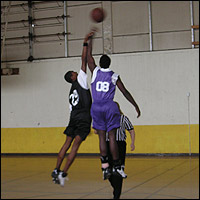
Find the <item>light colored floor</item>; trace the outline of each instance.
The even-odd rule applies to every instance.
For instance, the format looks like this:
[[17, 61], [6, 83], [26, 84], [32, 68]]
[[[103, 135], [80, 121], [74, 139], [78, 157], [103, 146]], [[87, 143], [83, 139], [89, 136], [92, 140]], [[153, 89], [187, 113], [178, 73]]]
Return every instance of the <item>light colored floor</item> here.
[[[1, 198], [4, 199], [112, 199], [112, 189], [108, 181], [103, 181], [99, 157], [85, 156], [87, 157], [78, 156], [72, 165], [69, 171], [69, 182], [68, 180], [63, 188], [54, 184], [51, 180], [51, 171], [55, 168], [56, 156], [1, 156]], [[121, 199], [199, 199], [199, 157], [135, 157], [131, 156], [126, 158], [126, 166], [125, 171], [129, 177], [124, 180]]]

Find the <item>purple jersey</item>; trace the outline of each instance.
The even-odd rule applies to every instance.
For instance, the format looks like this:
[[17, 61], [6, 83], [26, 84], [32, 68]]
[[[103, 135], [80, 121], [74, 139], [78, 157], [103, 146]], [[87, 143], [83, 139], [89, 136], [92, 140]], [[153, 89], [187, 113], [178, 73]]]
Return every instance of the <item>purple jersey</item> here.
[[91, 115], [93, 119], [93, 128], [95, 129], [109, 131], [115, 128], [119, 128], [120, 126], [120, 114], [119, 109], [117, 105], [113, 100], [115, 94], [116, 84], [118, 77], [118, 75], [109, 69], [103, 69], [99, 67], [96, 67], [93, 72], [92, 80], [91, 85], [93, 101], [91, 109]]
[[116, 82], [118, 78], [118, 74], [114, 73], [113, 71], [109, 69], [105, 69], [98, 67], [96, 67], [93, 72], [92, 80], [91, 85], [93, 101], [112, 100], [114, 99], [115, 92], [116, 86]]

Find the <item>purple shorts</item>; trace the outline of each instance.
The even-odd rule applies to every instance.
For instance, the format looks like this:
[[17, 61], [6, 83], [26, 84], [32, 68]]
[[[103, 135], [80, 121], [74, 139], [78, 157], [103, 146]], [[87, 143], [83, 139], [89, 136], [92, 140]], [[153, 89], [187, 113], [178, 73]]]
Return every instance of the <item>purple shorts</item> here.
[[93, 128], [96, 129], [100, 130], [104, 130], [108, 132], [113, 129], [115, 128], [119, 128], [120, 126], [120, 119], [121, 117], [119, 109], [116, 103], [111, 100], [107, 101], [95, 102], [92, 103], [91, 111], [91, 115], [93, 120]]

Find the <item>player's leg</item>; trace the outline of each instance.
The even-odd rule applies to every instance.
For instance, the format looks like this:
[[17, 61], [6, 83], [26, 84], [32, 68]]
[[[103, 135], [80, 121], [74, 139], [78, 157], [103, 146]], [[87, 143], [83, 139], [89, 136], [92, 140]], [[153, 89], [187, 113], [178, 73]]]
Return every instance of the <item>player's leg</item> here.
[[115, 128], [113, 129], [108, 132], [109, 140], [109, 145], [110, 151], [112, 155], [113, 161], [113, 165], [114, 169], [116, 167], [120, 167], [120, 163], [119, 154], [118, 146], [116, 140], [116, 131], [117, 129]]
[[110, 103], [109, 101], [109, 106], [108, 111], [106, 117], [107, 123], [107, 127], [109, 139], [110, 145], [110, 149], [113, 159], [113, 173], [117, 173], [118, 174], [124, 178], [128, 177], [127, 176], [123, 171], [123, 170], [120, 163], [119, 156], [118, 148], [116, 140], [116, 131], [120, 126], [120, 121], [121, 117], [119, 109], [116, 103], [111, 101]]
[[67, 172], [74, 160], [77, 154], [77, 152], [82, 142], [82, 140], [80, 136], [78, 135], [77, 135], [74, 140], [74, 142], [72, 146], [72, 148], [68, 156], [67, 155], [67, 160], [64, 168], [62, 172], [60, 172], [58, 178], [60, 182], [60, 185], [63, 186], [64, 186], [65, 180], [66, 180]]
[[[112, 174], [109, 179], [109, 181], [113, 189], [113, 199], [119, 199], [121, 194], [122, 184], [123, 178], [121, 176], [114, 174]], [[112, 170], [113, 165], [113, 161], [111, 152], [110, 151], [109, 142], [107, 142], [108, 156], [109, 162], [109, 166]], [[121, 155], [120, 152], [120, 148], [118, 144], [119, 152], [119, 156]]]
[[109, 139], [109, 143], [110, 151], [112, 155], [113, 161], [118, 161], [119, 159], [119, 153], [117, 144], [116, 139], [116, 133], [117, 129], [115, 128], [113, 129], [112, 130], [108, 132]]
[[127, 178], [127, 176], [124, 172], [122, 166], [121, 168], [121, 164], [119, 156], [119, 151], [118, 146], [116, 140], [116, 129], [113, 129], [108, 132], [109, 138], [109, 145], [110, 149], [113, 159], [113, 173], [119, 174], [123, 178]]
[[73, 142], [72, 148], [68, 156], [67, 155], [67, 159], [66, 164], [63, 170], [64, 173], [68, 173], [67, 172], [69, 168], [73, 162], [77, 154], [77, 152], [82, 142], [82, 140], [80, 136], [78, 135], [77, 135], [74, 140], [74, 144]]
[[[123, 179], [122, 177], [114, 173], [114, 175], [113, 173], [109, 179], [110, 182], [112, 187], [113, 187], [113, 199], [119, 199], [121, 194], [122, 189]], [[124, 141], [119, 141], [118, 143], [117, 141], [119, 152], [119, 156], [121, 163], [124, 166], [120, 166], [124, 169], [125, 162], [126, 148], [126, 142]], [[110, 162], [112, 162], [112, 159], [109, 158], [109, 163], [111, 166]]]
[[122, 166], [123, 170], [125, 169], [125, 165], [126, 151], [126, 145], [127, 145], [125, 141], [120, 141], [122, 142], [118, 142], [119, 154], [120, 159], [121, 163], [121, 168]]
[[111, 172], [109, 168], [108, 159], [107, 151], [106, 136], [106, 131], [101, 130], [97, 130], [97, 131], [99, 138], [99, 145], [100, 149], [101, 161], [102, 166], [101, 166], [103, 173], [103, 179], [105, 180], [109, 178], [111, 174]]
[[69, 136], [67, 136], [66, 139], [65, 143], [63, 144], [62, 148], [61, 148], [57, 158], [56, 168], [53, 171], [51, 175], [53, 179], [52, 179], [54, 183], [60, 184], [59, 183], [58, 176], [60, 171], [60, 167], [62, 163], [64, 158], [67, 151], [70, 147], [73, 140], [73, 138]]
[[56, 168], [59, 169], [60, 169], [60, 167], [67, 151], [70, 147], [73, 140], [73, 138], [69, 136], [68, 137], [67, 135], [66, 140], [60, 151], [58, 155], [57, 160]]
[[116, 140], [116, 134], [117, 128], [121, 127], [120, 126], [120, 122], [121, 116], [118, 108], [116, 103], [111, 101], [107, 103], [109, 104], [108, 105], [107, 109], [108, 109], [106, 113], [107, 129], [108, 132], [109, 142], [110, 151], [112, 155], [113, 159], [113, 161], [117, 164], [118, 161], [119, 163], [119, 155], [118, 148]]
[[113, 187], [113, 199], [119, 199], [121, 194], [123, 179], [121, 176], [115, 175], [112, 174], [110, 178], [109, 179], [110, 182], [112, 187]]

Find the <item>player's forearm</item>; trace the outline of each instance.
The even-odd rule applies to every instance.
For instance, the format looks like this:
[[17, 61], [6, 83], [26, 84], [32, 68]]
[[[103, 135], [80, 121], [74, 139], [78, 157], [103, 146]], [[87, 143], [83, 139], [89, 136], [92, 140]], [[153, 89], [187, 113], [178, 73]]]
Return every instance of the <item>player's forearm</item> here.
[[93, 42], [91, 37], [88, 41], [88, 50], [87, 55], [88, 59], [91, 59], [92, 55], [92, 44]]
[[140, 109], [139, 108], [137, 104], [132, 96], [128, 90], [127, 90], [123, 93], [125, 97], [136, 109]]
[[[81, 69], [85, 72], [86, 72], [87, 58], [87, 51], [88, 47], [87, 46], [83, 46], [82, 55], [82, 64]], [[84, 40], [84, 45], [86, 43]]]
[[135, 133], [134, 129], [130, 130], [129, 131], [131, 137], [131, 141], [134, 145], [135, 141]]
[[84, 46], [82, 52], [82, 63], [85, 62], [83, 63], [87, 64], [87, 46]]
[[94, 59], [92, 55], [92, 44], [93, 42], [91, 37], [88, 41], [88, 45], [87, 58], [88, 66], [91, 72], [93, 72], [94, 69], [96, 65], [95, 64]]

